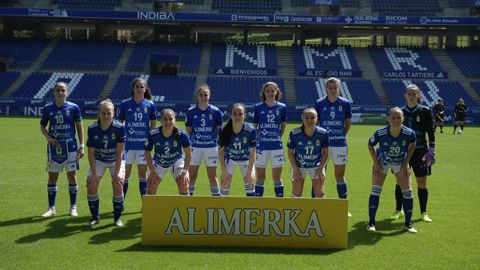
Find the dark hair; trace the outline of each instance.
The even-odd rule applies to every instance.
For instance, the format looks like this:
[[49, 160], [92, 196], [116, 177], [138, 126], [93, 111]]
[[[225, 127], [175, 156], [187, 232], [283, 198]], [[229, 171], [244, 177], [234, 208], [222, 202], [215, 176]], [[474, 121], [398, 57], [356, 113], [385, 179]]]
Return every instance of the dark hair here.
[[134, 92], [135, 84], [138, 82], [142, 82], [145, 86], [145, 90], [146, 90], [144, 94], [144, 98], [148, 100], [151, 100], [152, 98], [152, 94], [151, 90], [148, 85], [146, 80], [142, 78], [138, 77], [139, 78], [135, 78], [132, 82], [132, 89], [130, 95], [130, 97], [132, 97], [134, 96]]
[[[165, 113], [169, 113], [173, 115], [174, 118], [176, 118], [176, 114], [172, 109], [168, 108], [164, 109], [160, 112], [160, 119], [162, 118]], [[178, 127], [176, 123], [176, 121], [173, 128], [172, 134], [178, 136], [176, 135], [180, 135], [180, 132]]]
[[269, 86], [273, 86], [277, 92], [275, 99], [276, 101], [280, 100], [282, 96], [282, 92], [279, 87], [275, 82], [270, 82], [272, 81], [268, 82], [267, 82], [262, 85], [262, 89], [260, 95], [262, 97], [262, 101], [265, 101], [266, 99], [266, 97], [264, 93], [265, 89]]
[[[233, 132], [233, 123], [231, 117], [222, 129], [219, 135], [219, 146], [222, 147], [227, 147], [230, 141], [231, 136]], [[234, 108], [242, 108], [245, 114], [246, 112], [246, 108], [244, 104], [242, 103], [236, 103], [231, 106], [230, 113], [232, 114]]]

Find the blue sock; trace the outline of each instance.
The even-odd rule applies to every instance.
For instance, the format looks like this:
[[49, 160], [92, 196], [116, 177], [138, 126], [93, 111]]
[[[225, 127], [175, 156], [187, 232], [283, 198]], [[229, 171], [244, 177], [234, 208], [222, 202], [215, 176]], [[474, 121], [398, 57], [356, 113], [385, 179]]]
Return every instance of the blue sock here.
[[191, 185], [190, 187], [189, 185], [189, 195], [192, 196], [194, 195], [195, 189], [195, 185]]
[[129, 183], [128, 179], [125, 179], [123, 186], [123, 190], [124, 198], [126, 198], [127, 190], [128, 192]]
[[375, 218], [379, 203], [379, 197], [381, 193], [382, 189], [382, 187], [374, 185], [373, 184], [369, 200], [369, 225], [375, 225]]
[[344, 178], [342, 182], [337, 182], [337, 191], [339, 198], [344, 199], [348, 198], [347, 197], [347, 188], [346, 181]]
[[282, 180], [281, 179], [278, 181], [274, 181], [274, 190], [277, 198], [278, 197], [284, 197], [284, 188]]
[[213, 196], [220, 196], [220, 190], [218, 186], [216, 187], [210, 187], [212, 197]]
[[98, 220], [100, 219], [99, 212], [99, 201], [98, 192], [97, 194], [91, 195], [87, 195], [88, 203], [91, 214], [93, 219]]
[[147, 179], [145, 178], [139, 178], [139, 187], [140, 195], [142, 196], [146, 194], [147, 188]]
[[76, 205], [77, 196], [78, 190], [78, 184], [69, 184], [70, 203], [71, 207], [77, 206]]
[[220, 191], [221, 196], [228, 196], [230, 191], [231, 190], [227, 189], [221, 188]]
[[407, 190], [402, 190], [403, 198], [402, 202], [405, 215], [405, 225], [408, 226], [413, 222], [411, 222], [413, 207], [413, 196], [412, 189], [405, 189]]
[[58, 190], [58, 186], [55, 184], [48, 184], [47, 186], [47, 190], [48, 198], [49, 208], [55, 208], [56, 194]]
[[249, 197], [255, 197], [255, 186], [252, 184], [245, 184], [245, 188], [246, 196]]
[[264, 191], [264, 180], [257, 180], [255, 187], [255, 196], [258, 197], [263, 197]]
[[311, 193], [311, 198], [315, 198], [316, 197], [315, 194], [313, 185], [312, 184]]
[[118, 220], [120, 218], [123, 208], [124, 201], [124, 197], [122, 196], [113, 196], [113, 200], [112, 198], [113, 203], [113, 207], [114, 221]]

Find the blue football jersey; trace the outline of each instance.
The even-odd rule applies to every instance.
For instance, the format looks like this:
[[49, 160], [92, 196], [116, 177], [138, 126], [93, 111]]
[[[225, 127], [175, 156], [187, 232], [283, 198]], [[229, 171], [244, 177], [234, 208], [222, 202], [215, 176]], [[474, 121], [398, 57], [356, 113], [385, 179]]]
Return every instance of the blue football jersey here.
[[255, 147], [256, 143], [256, 129], [250, 124], [244, 123], [241, 131], [237, 134], [233, 133], [231, 135], [230, 140], [228, 144], [225, 148], [225, 158], [229, 158], [235, 161], [244, 161], [249, 159], [250, 152], [250, 148]]
[[94, 156], [96, 161], [97, 160], [108, 163], [115, 162], [116, 158], [116, 154], [117, 144], [125, 142], [125, 132], [124, 125], [118, 121], [114, 120], [106, 131], [102, 130], [98, 121], [93, 122], [89, 124], [88, 131], [87, 147], [95, 148]]
[[155, 147], [155, 151], [153, 160], [161, 166], [164, 167], [169, 167], [173, 165], [177, 160], [184, 157], [182, 152], [183, 148], [189, 147], [192, 144], [186, 132], [179, 128], [179, 134], [173, 134], [167, 138], [163, 136], [162, 131], [162, 126], [150, 130], [148, 138], [148, 142], [145, 146], [145, 150], [150, 151]]
[[314, 168], [319, 167], [322, 156], [322, 148], [329, 146], [329, 139], [326, 130], [322, 128], [317, 126], [313, 135], [309, 137], [304, 132], [302, 127], [296, 128], [290, 131], [289, 138], [288, 137], [287, 147], [294, 150], [295, 159], [298, 167], [301, 168]]
[[352, 118], [351, 107], [350, 102], [346, 99], [342, 97], [338, 97], [336, 101], [331, 103], [326, 96], [322, 98], [317, 100], [315, 106], [315, 110], [317, 111], [319, 122], [319, 126], [325, 128], [329, 137], [330, 146], [337, 147], [347, 146], [346, 138], [345, 125], [345, 120]]
[[146, 140], [147, 142], [148, 133], [150, 129], [150, 120], [156, 120], [156, 109], [154, 103], [146, 99], [137, 104], [133, 98], [123, 100], [119, 108], [118, 119], [121, 121], [125, 121], [125, 129], [126, 137], [125, 150], [143, 150]]
[[186, 115], [185, 127], [191, 127], [192, 131], [190, 135], [191, 142], [193, 147], [206, 148], [217, 147], [217, 133], [218, 129], [222, 124], [222, 112], [215, 106], [211, 105], [210, 104], [206, 110], [199, 109], [197, 105], [196, 105], [189, 108]]
[[369, 145], [373, 147], [378, 144], [379, 146], [376, 151], [378, 160], [383, 164], [400, 164], [404, 160], [408, 153], [409, 144], [416, 141], [416, 135], [414, 131], [406, 126], [402, 126], [400, 134], [397, 138], [390, 135], [390, 126], [388, 126], [383, 128], [379, 129], [373, 134], [369, 140]]
[[78, 122], [82, 120], [81, 112], [79, 106], [76, 104], [68, 101], [61, 107], [57, 107], [54, 102], [47, 103], [44, 107], [40, 124], [45, 127], [49, 124], [48, 128], [48, 132], [51, 137], [59, 141], [65, 141], [68, 146], [68, 152], [72, 152], [77, 151], [77, 142], [75, 138], [76, 127], [75, 126], [75, 122]]
[[255, 104], [253, 123], [257, 125], [257, 150], [272, 150], [283, 149], [283, 145], [280, 132], [281, 128], [281, 124], [287, 121], [287, 108], [285, 104], [280, 102], [277, 102], [271, 107], [263, 102]]

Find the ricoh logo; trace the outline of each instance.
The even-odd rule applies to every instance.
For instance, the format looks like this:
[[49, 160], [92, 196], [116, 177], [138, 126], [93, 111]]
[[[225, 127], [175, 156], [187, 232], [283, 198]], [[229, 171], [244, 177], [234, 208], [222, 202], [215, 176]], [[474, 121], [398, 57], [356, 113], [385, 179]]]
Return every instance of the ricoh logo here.
[[[313, 210], [307, 212], [303, 212], [299, 209], [281, 209], [235, 208], [229, 216], [223, 208], [205, 208], [206, 213], [196, 213], [197, 208], [185, 208], [187, 209], [174, 208], [170, 216], [167, 228], [164, 231], [165, 235], [171, 235], [177, 232], [182, 235], [220, 235], [243, 236], [269, 236], [273, 235], [282, 236], [315, 237], [324, 237], [317, 212]], [[299, 225], [297, 221], [305, 218], [306, 216], [309, 220], [303, 225]]]
[[148, 11], [150, 12], [138, 12], [137, 15], [137, 19], [146, 20], [175, 20], [175, 17], [173, 13], [165, 12], [154, 12]]

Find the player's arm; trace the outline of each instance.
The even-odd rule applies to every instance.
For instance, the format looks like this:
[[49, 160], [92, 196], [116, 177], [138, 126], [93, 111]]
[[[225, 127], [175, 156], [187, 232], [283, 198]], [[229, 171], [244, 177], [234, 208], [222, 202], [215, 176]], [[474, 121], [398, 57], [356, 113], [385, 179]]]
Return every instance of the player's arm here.
[[118, 176], [120, 172], [122, 160], [122, 155], [124, 147], [124, 143], [123, 142], [121, 143], [117, 143], [116, 151], [115, 168], [115, 175]]
[[184, 154], [185, 154], [184, 165], [182, 172], [179, 177], [179, 179], [182, 183], [182, 184], [186, 185], [190, 182], [188, 169], [189, 169], [191, 159], [192, 155], [192, 149], [190, 145], [188, 146], [183, 148]]
[[286, 122], [282, 122], [280, 126], [280, 136], [282, 137], [286, 129]]
[[256, 148], [254, 147], [250, 147], [249, 152], [250, 150], [248, 166], [246, 173], [246, 182], [249, 183], [254, 184], [254, 179], [252, 175], [255, 158], [256, 152]]
[[219, 144], [218, 151], [218, 156], [221, 169], [222, 173], [222, 174], [227, 171], [226, 165], [225, 162], [225, 147], [220, 145]]
[[75, 126], [77, 131], [77, 135], [79, 140], [79, 145], [78, 149], [77, 158], [81, 159], [84, 155], [84, 133], [82, 121], [81, 120], [75, 122]]
[[46, 139], [48, 143], [48, 144], [58, 146], [59, 144], [57, 140], [51, 137], [45, 125], [40, 124], [40, 130], [42, 134]]
[[319, 167], [317, 169], [315, 173], [315, 178], [319, 178], [322, 184], [325, 182], [325, 178], [324, 171], [325, 166], [328, 159], [329, 153], [329, 147], [327, 146], [323, 147], [322, 148], [322, 154]]
[[345, 136], [347, 135], [349, 131], [351, 126], [352, 120], [351, 118], [347, 118], [346, 120], [345, 118], [344, 124], [345, 132]]
[[426, 131], [428, 136], [429, 146], [433, 148], [435, 145], [435, 134], [433, 126], [433, 120], [430, 112], [429, 110], [426, 114], [425, 112], [425, 123], [424, 121]]
[[93, 147], [88, 147], [87, 152], [88, 161], [92, 177], [96, 177], [97, 175], [95, 163], [95, 158], [94, 154], [95, 152], [95, 148]]
[[155, 128], [156, 126], [156, 119], [151, 119], [153, 120], [150, 120], [149, 124], [150, 124], [149, 128], [150, 130]]
[[293, 172], [293, 176], [294, 180], [301, 179], [303, 178], [301, 173], [297, 165], [296, 159], [295, 156], [294, 149], [290, 148], [289, 147], [287, 155], [289, 160], [291, 164], [291, 168]]

